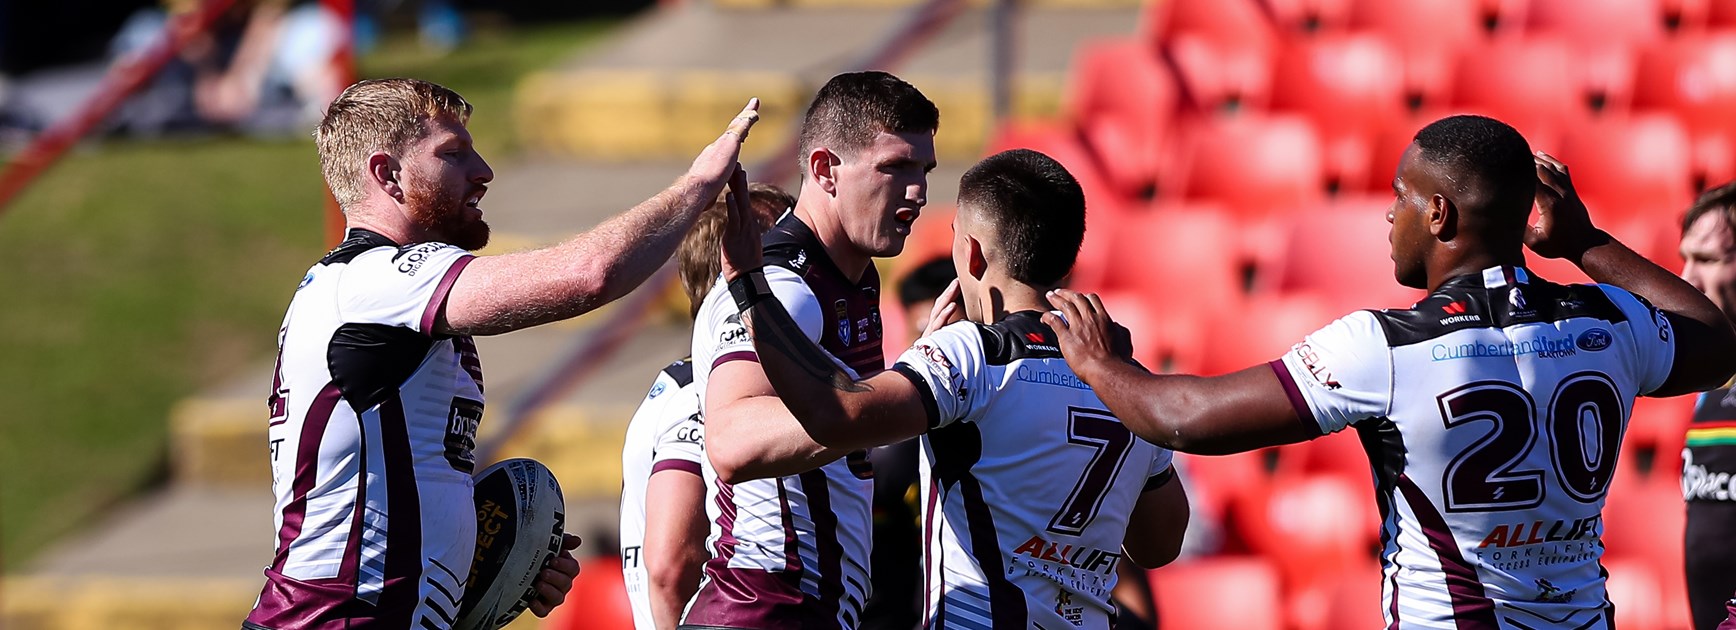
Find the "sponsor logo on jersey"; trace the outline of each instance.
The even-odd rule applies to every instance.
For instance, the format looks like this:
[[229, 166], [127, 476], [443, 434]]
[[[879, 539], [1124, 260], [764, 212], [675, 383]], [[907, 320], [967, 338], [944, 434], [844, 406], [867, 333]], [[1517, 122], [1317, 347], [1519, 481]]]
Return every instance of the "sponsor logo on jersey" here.
[[1435, 344], [1431, 349], [1431, 357], [1433, 361], [1443, 361], [1478, 358], [1509, 357], [1524, 355], [1534, 355], [1539, 358], [1564, 358], [1577, 354], [1574, 336], [1550, 337], [1540, 335], [1531, 339], [1490, 344], [1479, 341], [1461, 344]]
[[297, 287], [297, 291], [302, 289], [309, 285], [314, 278], [314, 273], [310, 271], [306, 274]]
[[855, 343], [862, 343], [868, 340], [870, 330], [871, 318], [865, 317], [857, 320], [856, 325], [856, 334]]
[[1083, 625], [1085, 606], [1074, 604], [1072, 592], [1063, 589], [1058, 592], [1054, 612], [1075, 627]]
[[1028, 365], [1020, 365], [1015, 374], [1015, 380], [1022, 382], [1058, 386], [1088, 391], [1093, 389], [1074, 374], [1064, 372], [1036, 369]]
[[1467, 313], [1467, 309], [1464, 303], [1459, 301], [1454, 301], [1442, 307], [1442, 310], [1449, 315], [1458, 315]]
[[1533, 601], [1544, 603], [1563, 603], [1570, 602], [1576, 593], [1578, 589], [1561, 590], [1546, 579], [1539, 578], [1533, 581], [1539, 590], [1539, 594], [1535, 597]]
[[444, 441], [445, 457], [454, 469], [466, 473], [473, 473], [475, 466], [473, 451], [475, 444], [475, 434], [483, 414], [483, 404], [477, 401], [461, 398], [454, 398], [450, 407], [448, 427]]
[[1736, 475], [1723, 471], [1713, 472], [1706, 465], [1694, 463], [1693, 453], [1692, 449], [1684, 449], [1684, 468], [1681, 481], [1682, 492], [1685, 501], [1694, 502], [1709, 502], [1713, 501], [1736, 502]]
[[689, 426], [680, 428], [676, 431], [675, 438], [677, 441], [700, 445], [703, 449], [703, 442], [704, 430], [698, 412], [690, 415], [687, 421], [699, 426]]
[[446, 246], [440, 243], [426, 243], [410, 248], [400, 248], [399, 252], [392, 259], [399, 263], [397, 270], [402, 273], [414, 277], [434, 252]]
[[1026, 336], [1027, 341], [1031, 343], [1042, 343], [1045, 341], [1045, 337], [1039, 332], [1028, 332]]
[[834, 313], [837, 329], [838, 340], [844, 344], [852, 344], [851, 326], [851, 321], [848, 315], [848, 305], [846, 300], [840, 298], [834, 302]]
[[654, 399], [666, 391], [666, 384], [660, 381], [655, 383], [654, 383], [646, 398], [650, 399]]
[[718, 348], [749, 342], [751, 338], [747, 329], [742, 323], [740, 313], [731, 313], [726, 317], [724, 325], [720, 327], [718, 335]]
[[1528, 523], [1522, 522], [1511, 525], [1504, 524], [1496, 526], [1478, 545], [1479, 549], [1494, 547], [1498, 548], [1517, 547], [1544, 543], [1583, 540], [1589, 540], [1597, 537], [1597, 526], [1602, 519], [1601, 515], [1575, 519], [1560, 519], [1550, 522], [1539, 520]]
[[1578, 348], [1590, 352], [1597, 352], [1608, 348], [1612, 342], [1612, 337], [1609, 331], [1601, 328], [1593, 328], [1583, 332], [1576, 338], [1575, 343]]
[[1033, 536], [1013, 550], [1013, 555], [1026, 557], [1038, 561], [1105, 575], [1113, 575], [1122, 554], [1070, 543], [1065, 544], [1043, 539], [1041, 536]]
[[1342, 388], [1342, 384], [1335, 380], [1330, 370], [1323, 364], [1317, 351], [1313, 349], [1309, 342], [1305, 341], [1295, 346], [1293, 350], [1316, 383], [1331, 390]]

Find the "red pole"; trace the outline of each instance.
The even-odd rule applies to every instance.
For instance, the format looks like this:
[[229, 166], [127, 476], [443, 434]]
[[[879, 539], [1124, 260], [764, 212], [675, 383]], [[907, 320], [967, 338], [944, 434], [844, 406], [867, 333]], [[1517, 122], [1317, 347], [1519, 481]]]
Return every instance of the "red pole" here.
[[44, 171], [55, 163], [75, 143], [104, 119], [128, 97], [152, 79], [194, 36], [203, 31], [232, 4], [233, 0], [205, 0], [198, 9], [175, 16], [166, 26], [162, 37], [153, 45], [135, 56], [117, 61], [110, 69], [98, 91], [86, 100], [76, 113], [63, 119], [36, 137], [7, 163], [0, 175], [0, 214], [4, 213], [9, 203]]

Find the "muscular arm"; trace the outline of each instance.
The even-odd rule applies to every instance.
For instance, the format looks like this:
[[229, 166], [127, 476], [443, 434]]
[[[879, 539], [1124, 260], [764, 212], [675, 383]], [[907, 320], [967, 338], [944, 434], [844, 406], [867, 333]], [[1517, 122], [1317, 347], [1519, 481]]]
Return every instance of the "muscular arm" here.
[[1190, 515], [1185, 489], [1181, 480], [1178, 476], [1159, 487], [1143, 492], [1131, 514], [1123, 548], [1127, 558], [1141, 567], [1153, 569], [1169, 564], [1179, 556]]
[[1592, 225], [1587, 210], [1574, 191], [1565, 164], [1541, 152], [1535, 157], [1539, 182], [1536, 195], [1538, 221], [1525, 234], [1526, 245], [1543, 257], [1567, 259], [1583, 270], [1594, 282], [1616, 286], [1642, 297], [1664, 312], [1674, 330], [1675, 359], [1668, 378], [1651, 396], [1672, 396], [1715, 388], [1728, 381], [1736, 369], [1736, 332], [1721, 311], [1703, 294], [1687, 282], [1640, 255]]
[[736, 158], [751, 126], [757, 119], [758, 99], [752, 99], [721, 136], [703, 150], [683, 177], [654, 197], [588, 231], [555, 246], [522, 253], [477, 258], [458, 277], [436, 316], [435, 331], [445, 334], [498, 334], [581, 315], [620, 297], [638, 286], [669, 258], [699, 214], [722, 191], [733, 174], [739, 171]]
[[1056, 330], [1068, 363], [1129, 430], [1150, 442], [1181, 452], [1218, 455], [1304, 441], [1315, 436], [1298, 414], [1272, 366], [1261, 365], [1218, 377], [1153, 374], [1113, 354], [1112, 323], [1095, 295], [1087, 296], [1065, 290], [1052, 293], [1049, 299], [1063, 315], [1046, 314], [1043, 321]]
[[579, 316], [620, 297], [638, 286], [669, 258], [701, 210], [713, 201], [722, 182], [710, 182], [688, 175], [650, 199], [588, 231], [556, 245], [532, 251], [476, 258], [456, 280], [436, 323], [438, 333], [478, 335], [498, 334]]
[[704, 544], [708, 531], [703, 504], [705, 493], [702, 479], [689, 470], [662, 470], [652, 474], [646, 488], [646, 528], [642, 551], [649, 581], [649, 599], [653, 621], [657, 630], [672, 630], [676, 628], [687, 603], [697, 591], [704, 563], [708, 557]]
[[919, 390], [909, 378], [890, 370], [858, 382], [801, 332], [800, 328], [777, 299], [760, 299], [744, 315], [753, 329], [753, 341], [766, 377], [792, 415], [817, 444], [848, 451], [889, 444], [923, 433], [929, 418]]
[[721, 480], [733, 484], [755, 479], [772, 478], [797, 474], [818, 468], [847, 454], [850, 450], [827, 448], [814, 441], [777, 396], [757, 362], [733, 361], [718, 366], [711, 371], [707, 384], [706, 425], [706, 453]]

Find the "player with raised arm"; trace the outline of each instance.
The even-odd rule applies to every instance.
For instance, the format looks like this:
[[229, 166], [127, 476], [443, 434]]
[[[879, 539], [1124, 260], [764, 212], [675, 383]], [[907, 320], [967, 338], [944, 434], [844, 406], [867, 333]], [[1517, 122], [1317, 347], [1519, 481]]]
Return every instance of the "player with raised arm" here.
[[[1716, 387], [1736, 371], [1736, 339], [1722, 313], [1694, 288], [1594, 227], [1559, 161], [1531, 150], [1522, 136], [1504, 123], [1479, 116], [1453, 116], [1425, 126], [1402, 156], [1394, 182], [1390, 242], [1398, 282], [1431, 292], [1411, 309], [1355, 312], [1306, 337], [1278, 360], [1218, 378], [1151, 374], [1127, 364], [1107, 340], [1111, 323], [1096, 297], [1058, 291], [1054, 299], [1059, 312], [1045, 317], [1059, 332], [1062, 350], [1081, 376], [1134, 433], [1184, 452], [1222, 454], [1306, 440], [1349, 427], [1356, 429], [1371, 459], [1381, 517], [1384, 611], [1390, 628], [1608, 628], [1614, 623], [1600, 564], [1603, 506], [1633, 401], [1639, 395], [1671, 396]], [[1569, 259], [1600, 284], [1563, 286], [1536, 277], [1523, 267], [1526, 246], [1542, 256]], [[1536, 224], [1528, 224], [1533, 200], [1540, 210]]]
[[[489, 239], [479, 202], [493, 176], [465, 127], [472, 106], [450, 89], [413, 79], [359, 81], [331, 103], [315, 135], [323, 174], [346, 217], [347, 237], [304, 275], [279, 332], [279, 356], [268, 406], [277, 544], [261, 595], [242, 627], [251, 629], [450, 628], [460, 607], [477, 541], [472, 486], [474, 436], [483, 411], [483, 377], [472, 335], [496, 334], [580, 315], [632, 290], [666, 260], [698, 213], [716, 197], [735, 168], [740, 145], [757, 116], [753, 100], [718, 139], [702, 151], [685, 176], [652, 199], [564, 243], [538, 250], [499, 256], [473, 256]], [[580, 566], [565, 550], [541, 573], [531, 611], [542, 617], [563, 601]], [[566, 551], [578, 546], [577, 537], [566, 537]]]
[[[888, 371], [863, 378], [833, 363], [772, 294], [747, 222], [738, 218], [726, 234], [724, 269], [732, 296], [748, 324], [762, 367], [782, 400], [816, 443], [835, 449], [867, 448], [921, 435], [927, 581], [926, 616], [929, 628], [1110, 628], [1115, 615], [1109, 596], [1123, 557], [1149, 568], [1166, 564], [1178, 555], [1189, 514], [1185, 493], [1171, 466], [1172, 452], [1133, 436], [1074, 374], [1055, 345], [1054, 332], [1039, 319], [1050, 307], [1044, 295], [1070, 272], [1085, 232], [1085, 198], [1079, 185], [1059, 163], [1038, 152], [1020, 149], [996, 154], [975, 165], [962, 177], [952, 252], [968, 321], [932, 328]], [[934, 309], [938, 315], [950, 301], [945, 294]]]
[[[704, 424], [699, 412], [699, 395], [693, 386], [692, 363], [682, 358], [660, 370], [643, 402], [630, 420], [623, 445], [623, 481], [619, 532], [623, 577], [638, 630], [673, 630], [698, 588], [704, 563], [708, 556], [704, 543], [709, 527], [705, 518], [705, 488], [702, 478]], [[728, 210], [721, 197], [702, 213], [678, 248], [675, 257], [682, 288], [690, 304], [690, 317], [697, 315], [701, 303], [719, 275], [719, 242]], [[795, 203], [793, 197], [772, 184], [754, 183], [749, 188], [749, 206], [759, 224], [768, 226]]]
[[[705, 579], [683, 626], [770, 629], [856, 627], [868, 590], [873, 472], [863, 451], [829, 448], [813, 443], [790, 416], [768, 382], [722, 281], [707, 296], [695, 324], [692, 354], [706, 432], [708, 516], [713, 523]], [[939, 111], [919, 90], [889, 74], [871, 71], [837, 75], [821, 88], [803, 118], [799, 141], [802, 179], [796, 205], [763, 238], [768, 280], [785, 306], [827, 353], [859, 375], [883, 370], [878, 276], [871, 259], [898, 255], [926, 200], [927, 174], [935, 167], [934, 140]]]

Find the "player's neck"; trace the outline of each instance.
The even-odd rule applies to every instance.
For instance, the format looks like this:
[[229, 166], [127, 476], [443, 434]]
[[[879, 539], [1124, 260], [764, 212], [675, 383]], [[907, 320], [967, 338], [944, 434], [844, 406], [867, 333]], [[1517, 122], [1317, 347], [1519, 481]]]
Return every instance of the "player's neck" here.
[[835, 211], [816, 208], [807, 197], [799, 198], [794, 211], [796, 215], [815, 235], [820, 242], [825, 253], [830, 260], [846, 278], [853, 282], [859, 281], [871, 261], [871, 257], [861, 252], [849, 239]]
[[1523, 267], [1525, 263], [1522, 251], [1506, 255], [1502, 255], [1486, 251], [1464, 252], [1460, 255], [1443, 260], [1437, 265], [1431, 265], [1429, 270], [1428, 291], [1432, 292], [1439, 288], [1441, 284], [1453, 278], [1466, 275], [1479, 274], [1486, 269], [1503, 266], [1514, 267]]
[[979, 289], [979, 300], [987, 321], [981, 323], [992, 323], [1005, 318], [1008, 314], [1023, 311], [1046, 311], [1051, 308], [1045, 296], [1046, 289], [1035, 287], [1008, 279], [985, 277]]

